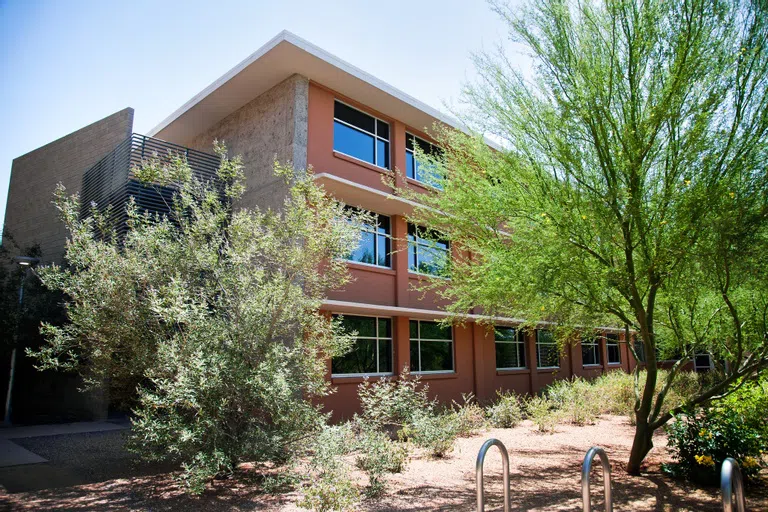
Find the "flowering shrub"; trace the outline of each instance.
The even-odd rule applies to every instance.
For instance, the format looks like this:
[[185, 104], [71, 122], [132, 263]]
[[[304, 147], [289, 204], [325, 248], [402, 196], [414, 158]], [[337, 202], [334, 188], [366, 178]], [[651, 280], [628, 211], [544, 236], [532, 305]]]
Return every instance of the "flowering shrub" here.
[[675, 460], [673, 464], [665, 465], [664, 469], [671, 474], [686, 477], [701, 483], [713, 485], [717, 484], [722, 463], [728, 457], [735, 458], [740, 465], [743, 473], [747, 478], [755, 477], [763, 465], [761, 454], [765, 441], [756, 427], [745, 421], [743, 415], [731, 409], [722, 407], [711, 407], [679, 415], [667, 426], [668, 444]]

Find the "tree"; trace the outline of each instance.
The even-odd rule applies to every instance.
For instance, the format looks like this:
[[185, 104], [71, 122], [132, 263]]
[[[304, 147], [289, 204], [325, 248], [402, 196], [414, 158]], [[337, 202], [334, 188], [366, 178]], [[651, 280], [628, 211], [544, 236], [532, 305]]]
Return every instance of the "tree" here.
[[91, 386], [107, 382], [112, 394], [134, 404], [132, 447], [150, 459], [170, 459], [183, 463], [185, 479], [193, 492], [200, 492], [209, 477], [232, 471], [238, 462], [284, 459], [325, 420], [316, 399], [330, 392], [325, 377], [327, 358], [341, 354], [352, 343], [337, 324], [319, 311], [326, 289], [344, 284], [348, 278], [342, 258], [355, 244], [357, 235], [341, 205], [326, 197], [307, 173], [276, 165], [276, 172], [293, 184], [280, 212], [233, 207], [244, 189], [241, 160], [227, 158], [224, 146], [215, 146], [222, 159], [217, 183], [197, 181], [183, 156], [154, 157], [133, 173], [146, 184], [177, 187], [168, 215], [149, 215], [128, 202], [128, 232], [121, 237], [96, 208], [86, 220], [79, 219], [79, 200], [59, 187], [55, 200], [69, 232], [65, 267], [53, 265], [39, 270], [45, 286], [65, 293], [68, 323], [61, 327], [43, 325], [48, 344], [33, 354], [41, 367], [80, 371]]
[[[640, 340], [647, 363], [647, 380], [636, 396], [635, 411], [637, 426], [627, 471], [636, 474], [652, 445], [652, 434], [678, 411], [663, 408], [665, 395], [684, 364], [699, 350], [724, 363], [716, 380], [689, 399], [689, 404], [703, 404], [727, 393], [768, 366], [768, 277], [764, 260], [768, 243], [768, 50], [768, 13], [759, 1], [586, 1], [542, 0], [520, 9], [496, 2], [491, 6], [507, 22], [512, 40], [529, 52], [534, 65], [530, 80], [501, 50], [474, 56], [480, 79], [466, 86], [463, 96], [468, 106], [464, 116], [475, 136], [437, 127], [434, 132], [443, 149], [441, 158], [420, 154], [439, 179], [442, 193], [419, 197], [426, 207], [415, 212], [416, 220], [438, 229], [472, 255], [453, 262], [450, 285], [441, 292], [453, 301], [456, 315], [478, 306], [488, 314], [554, 321], [562, 325], [560, 338], [572, 336], [575, 326], [615, 324]], [[657, 354], [681, 357], [657, 396]], [[480, 132], [500, 141], [500, 148], [488, 147]]]

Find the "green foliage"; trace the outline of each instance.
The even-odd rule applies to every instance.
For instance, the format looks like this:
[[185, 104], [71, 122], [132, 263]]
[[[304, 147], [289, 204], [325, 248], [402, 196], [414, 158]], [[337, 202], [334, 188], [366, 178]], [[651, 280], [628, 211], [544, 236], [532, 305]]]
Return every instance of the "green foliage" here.
[[357, 441], [357, 452], [356, 463], [357, 467], [366, 472], [369, 478], [369, 486], [366, 493], [369, 497], [378, 497], [385, 491], [384, 477], [386, 473], [398, 473], [402, 471], [407, 463], [408, 457], [408, 451], [405, 445], [392, 440], [387, 434], [379, 430], [364, 428]]
[[545, 393], [554, 406], [562, 413], [562, 418], [571, 423], [577, 425], [593, 424], [603, 409], [598, 388], [588, 381], [582, 378], [575, 378], [571, 380], [558, 380], [546, 388]]
[[676, 415], [675, 420], [666, 427], [669, 447], [675, 460], [674, 464], [665, 466], [666, 470], [672, 474], [684, 476], [698, 482], [713, 485], [718, 483], [722, 463], [728, 456], [737, 460], [745, 477], [750, 478], [756, 477], [761, 468], [765, 466], [762, 455], [766, 449], [766, 440], [761, 434], [764, 427], [751, 424], [738, 411], [722, 408], [700, 408], [688, 413]]
[[[753, 378], [768, 365], [768, 268], [763, 261], [768, 249], [768, 173], [763, 172], [768, 151], [768, 14], [763, 3], [746, 0], [705, 2], [661, 1], [570, 2], [543, 0], [521, 4], [492, 1], [492, 6], [509, 27], [509, 36], [532, 62], [533, 77], [519, 68], [520, 59], [493, 52], [475, 55], [478, 80], [465, 86], [465, 122], [474, 133], [436, 127], [433, 132], [443, 150], [437, 159], [422, 154], [435, 169], [443, 192], [427, 196], [399, 192], [426, 205], [413, 213], [413, 221], [436, 230], [474, 256], [453, 260], [450, 283], [424, 282], [451, 303], [456, 316], [478, 307], [491, 316], [523, 318], [532, 326], [543, 320], [563, 325], [563, 338], [578, 325], [624, 325], [635, 331], [647, 357], [649, 373], [634, 408], [638, 431], [629, 470], [635, 473], [652, 445], [652, 433], [679, 410], [663, 406], [675, 373], [657, 393], [656, 352], [690, 358], [697, 352], [710, 352], [722, 367], [721, 377], [691, 399], [703, 405], [745, 376]], [[481, 136], [488, 134], [501, 145], [492, 149]]]
[[354, 433], [350, 424], [339, 426], [326, 426], [318, 435], [312, 444], [313, 454], [309, 463], [308, 483], [304, 486], [301, 501], [297, 504], [301, 507], [318, 512], [326, 512], [352, 510], [359, 499], [359, 493], [349, 474], [349, 468], [344, 459], [354, 446]]
[[200, 492], [212, 476], [231, 473], [240, 461], [286, 460], [301, 444], [297, 442], [314, 432], [326, 421], [315, 399], [328, 393], [325, 360], [346, 350], [352, 340], [319, 311], [326, 290], [344, 284], [348, 279], [342, 257], [358, 240], [341, 205], [326, 197], [308, 174], [276, 165], [278, 175], [294, 178], [280, 212], [232, 207], [244, 189], [241, 159], [228, 159], [224, 146], [215, 145], [222, 160], [218, 173], [220, 188], [195, 180], [183, 156], [154, 157], [133, 172], [151, 186], [172, 184], [176, 191], [169, 215], [157, 216], [140, 212], [132, 201], [128, 206], [128, 231], [121, 241], [95, 208], [91, 217], [81, 221], [79, 200], [59, 188], [55, 201], [69, 232], [65, 268], [54, 265], [39, 270], [45, 286], [65, 294], [68, 323], [62, 327], [44, 325], [47, 344], [31, 354], [42, 368], [78, 370], [90, 385], [108, 382], [113, 396], [133, 397], [135, 406], [131, 447], [147, 458], [177, 460], [185, 469], [183, 478], [192, 492]]
[[413, 442], [416, 446], [426, 449], [431, 456], [441, 458], [445, 456], [452, 450], [458, 434], [458, 428], [453, 414], [449, 412], [440, 414], [430, 413], [415, 414], [410, 423], [406, 425], [400, 433], [401, 437]]
[[521, 406], [521, 400], [513, 391], [497, 391], [497, 401], [486, 409], [486, 413], [492, 426], [496, 428], [512, 428], [520, 424], [523, 418], [523, 410]]
[[562, 416], [562, 412], [558, 410], [555, 403], [546, 396], [533, 396], [526, 399], [524, 403], [527, 417], [533, 422], [539, 432], [544, 433], [554, 433], [557, 424], [560, 420]]
[[453, 422], [456, 429], [456, 433], [458, 437], [470, 437], [479, 431], [487, 428], [488, 424], [485, 411], [477, 402], [473, 393], [462, 394], [462, 403], [453, 402], [452, 407]]
[[433, 411], [435, 407], [435, 402], [428, 399], [428, 385], [421, 385], [419, 376], [411, 377], [409, 370], [406, 366], [397, 379], [381, 378], [372, 383], [366, 380], [358, 387], [358, 394], [361, 404], [363, 421], [370, 424], [379, 426], [387, 424], [403, 425], [410, 422], [414, 415]]

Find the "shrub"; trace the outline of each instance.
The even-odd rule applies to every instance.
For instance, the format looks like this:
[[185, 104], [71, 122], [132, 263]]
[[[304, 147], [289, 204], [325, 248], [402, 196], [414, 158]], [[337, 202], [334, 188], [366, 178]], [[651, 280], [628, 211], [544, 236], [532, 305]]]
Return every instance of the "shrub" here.
[[712, 485], [717, 484], [722, 463], [728, 457], [732, 457], [738, 461], [745, 477], [751, 478], [757, 475], [763, 465], [761, 454], [765, 442], [761, 437], [759, 429], [745, 421], [743, 416], [736, 411], [723, 407], [698, 408], [690, 413], [676, 415], [675, 420], [666, 426], [669, 447], [675, 460], [673, 464], [665, 465], [664, 469], [674, 475], [684, 476], [700, 483]]
[[412, 420], [401, 432], [401, 438], [405, 438], [412, 442], [417, 446], [426, 449], [433, 457], [444, 457], [448, 452], [452, 450], [456, 439], [458, 430], [452, 413], [440, 414], [423, 413], [414, 416]]
[[389, 473], [400, 473], [404, 468], [408, 459], [407, 447], [402, 443], [394, 442], [383, 432], [372, 429], [363, 429], [356, 444], [359, 453], [356, 458], [356, 465], [368, 475], [369, 485], [367, 492], [369, 497], [375, 497], [381, 495], [385, 489], [384, 474]]
[[460, 404], [455, 401], [453, 403], [453, 420], [456, 427], [457, 436], [462, 437], [468, 437], [472, 435], [477, 431], [486, 429], [488, 425], [486, 418], [485, 412], [475, 400], [474, 394], [470, 393], [468, 394], [462, 394], [463, 403]]
[[590, 424], [594, 422], [605, 407], [602, 401], [602, 396], [598, 388], [581, 378], [557, 381], [546, 388], [545, 393], [556, 409], [560, 411], [560, 417], [576, 425]]
[[362, 408], [362, 420], [370, 425], [381, 426], [388, 423], [392, 424], [403, 425], [411, 421], [415, 414], [432, 412], [436, 404], [427, 397], [428, 385], [421, 385], [419, 377], [411, 378], [408, 367], [404, 367], [398, 379], [382, 378], [371, 384], [367, 379], [358, 387], [358, 393]]
[[539, 432], [546, 433], [553, 433], [561, 415], [552, 401], [545, 396], [533, 396], [525, 400], [525, 409], [528, 418], [532, 420]]
[[516, 426], [522, 421], [523, 415], [523, 411], [521, 406], [519, 397], [513, 392], [505, 391], [506, 392], [497, 391], [498, 400], [486, 410], [490, 423], [497, 428], [511, 428]]
[[198, 180], [183, 156], [154, 157], [144, 165], [133, 169], [134, 176], [150, 188], [174, 184], [169, 213], [161, 216], [146, 215], [130, 200], [126, 208], [127, 232], [119, 237], [109, 229], [108, 218], [94, 210], [89, 218], [82, 219], [80, 199], [57, 188], [56, 202], [69, 232], [65, 265], [44, 267], [39, 272], [46, 287], [64, 293], [68, 324], [43, 326], [46, 343], [31, 354], [40, 369], [79, 371], [87, 388], [106, 381], [112, 393], [135, 398], [131, 447], [145, 458], [180, 462], [184, 469], [183, 479], [193, 493], [202, 492], [207, 479], [232, 472], [237, 463], [286, 460], [299, 444], [294, 441], [311, 435], [326, 421], [317, 400], [330, 391], [325, 378], [325, 358], [343, 354], [353, 340], [319, 310], [327, 290], [345, 284], [349, 277], [341, 257], [357, 244], [358, 235], [345, 219], [349, 214], [312, 181], [311, 174], [277, 166], [275, 172], [292, 186], [280, 212], [236, 207], [246, 182], [240, 158], [228, 159], [225, 147], [215, 144], [222, 161], [217, 174], [220, 186]]
[[313, 454], [309, 462], [309, 482], [304, 486], [302, 500], [297, 504], [301, 507], [320, 512], [342, 511], [351, 509], [360, 497], [356, 487], [349, 474], [348, 467], [342, 458], [354, 447], [354, 434], [350, 424], [339, 426], [329, 426], [324, 428], [315, 439], [312, 445]]

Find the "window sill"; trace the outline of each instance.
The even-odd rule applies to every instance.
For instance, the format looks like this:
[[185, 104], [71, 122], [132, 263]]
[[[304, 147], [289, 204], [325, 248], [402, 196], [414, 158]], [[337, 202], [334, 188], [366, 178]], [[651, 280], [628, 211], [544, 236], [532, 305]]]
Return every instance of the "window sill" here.
[[588, 369], [598, 369], [603, 367], [603, 365], [601, 364], [585, 364], [584, 363], [583, 368]]
[[424, 182], [417, 180], [413, 178], [405, 177], [406, 183], [410, 185], [414, 185], [422, 189], [426, 192], [430, 192], [435, 193], [442, 191], [441, 190]]
[[390, 378], [395, 375], [391, 373], [386, 374], [373, 374], [365, 376], [366, 375], [351, 375], [347, 376], [343, 375], [331, 375], [331, 384], [358, 384], [363, 382], [367, 380], [370, 381], [375, 381], [379, 380], [383, 378]]
[[496, 369], [496, 376], [515, 375], [521, 375], [530, 374], [530, 369], [526, 368], [520, 368], [516, 369]]
[[418, 376], [422, 380], [454, 379], [458, 378], [458, 374], [454, 370], [449, 372], [436, 372], [432, 373], [428, 372], [411, 372], [411, 375]]
[[408, 273], [410, 279], [418, 280], [424, 278], [433, 278], [445, 280], [451, 280], [451, 278], [443, 276], [416, 272], [409, 270]]
[[537, 367], [537, 372], [542, 373], [551, 373], [554, 371], [559, 371], [561, 367], [557, 366], [553, 366], [551, 367]]
[[344, 260], [348, 265], [349, 268], [364, 271], [379, 273], [392, 276], [396, 275], [396, 271], [392, 268], [358, 262], [348, 260]]
[[343, 153], [333, 150], [333, 156], [340, 159], [366, 168], [383, 174], [391, 174], [392, 171], [389, 169], [381, 167], [371, 163]]
[[618, 362], [614, 363], [608, 363], [607, 366], [610, 367], [621, 367], [622, 365], [622, 363], [621, 362]]

